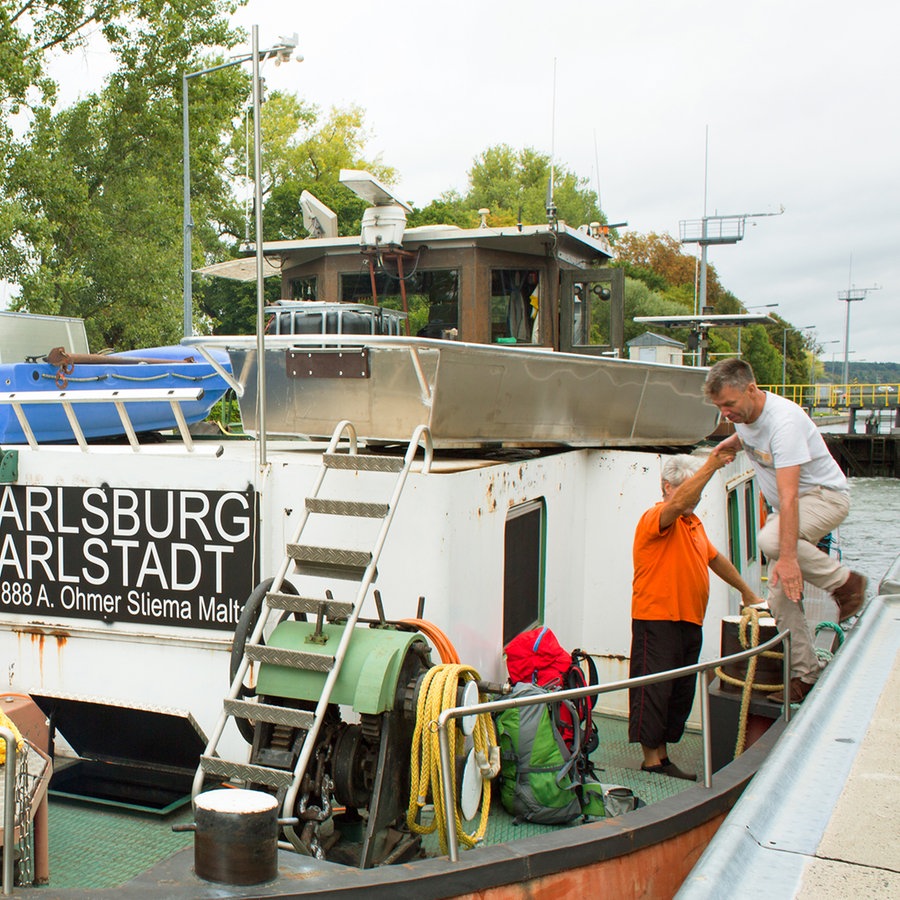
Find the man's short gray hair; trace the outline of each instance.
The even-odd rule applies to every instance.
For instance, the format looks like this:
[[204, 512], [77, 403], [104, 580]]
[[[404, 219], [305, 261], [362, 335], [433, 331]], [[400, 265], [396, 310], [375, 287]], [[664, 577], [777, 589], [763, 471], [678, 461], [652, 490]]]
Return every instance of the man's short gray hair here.
[[668, 457], [663, 466], [661, 476], [661, 483], [669, 483], [672, 487], [676, 487], [695, 474], [702, 464], [701, 460], [694, 456], [683, 454]]
[[706, 398], [715, 398], [725, 387], [736, 388], [744, 392], [750, 384], [755, 383], [755, 375], [750, 365], [741, 359], [729, 358], [720, 361], [713, 365], [706, 377], [703, 390]]

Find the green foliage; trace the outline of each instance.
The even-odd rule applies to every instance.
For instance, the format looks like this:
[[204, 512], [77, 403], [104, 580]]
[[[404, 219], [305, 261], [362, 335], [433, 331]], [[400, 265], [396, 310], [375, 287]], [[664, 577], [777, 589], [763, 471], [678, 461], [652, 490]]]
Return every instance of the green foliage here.
[[[26, 311], [84, 317], [92, 347], [114, 346], [119, 349], [173, 342], [181, 335], [181, 70], [203, 66], [194, 53], [206, 46], [230, 46], [240, 37], [229, 29], [226, 16], [233, 8], [221, 0], [199, 0], [178, 4], [147, 0], [140, 3], [80, 4], [100, 22], [120, 65], [101, 92], [55, 114], [48, 105], [37, 105], [29, 131], [22, 140], [4, 142], [3, 199], [0, 203], [0, 275], [21, 287], [15, 306]], [[235, 90], [247, 76], [231, 69], [212, 74], [191, 108], [195, 183], [200, 189], [200, 222], [227, 201], [228, 186], [219, 173], [223, 152], [219, 135], [235, 114]], [[81, 39], [74, 31], [57, 45]], [[72, 23], [60, 19], [57, 37]], [[202, 259], [203, 227], [199, 228], [198, 251]], [[61, 4], [68, 15], [79, 4]], [[0, 61], [0, 80], [9, 76]]]
[[[849, 361], [848, 366], [848, 376], [850, 383], [867, 384], [900, 384], [900, 363], [857, 362]], [[841, 358], [824, 361], [823, 367], [825, 380], [835, 383], [840, 383], [843, 379], [843, 354], [835, 354]]]
[[[457, 224], [463, 227], [476, 227], [479, 221], [478, 210], [484, 207], [490, 211], [486, 221], [491, 226], [546, 223], [551, 163], [549, 156], [531, 148], [515, 150], [505, 143], [489, 148], [475, 159], [469, 173], [469, 190], [463, 197], [453, 192], [446, 193], [438, 200], [416, 213], [415, 224]], [[558, 218], [576, 227], [594, 221], [606, 222], [598, 206], [596, 193], [588, 189], [587, 179], [579, 178], [560, 163], [554, 166], [554, 187], [553, 198]]]
[[770, 337], [767, 333], [767, 327], [772, 329], [772, 326], [752, 325], [742, 329], [742, 356], [752, 367], [758, 383], [763, 384], [776, 384], [781, 382], [782, 366], [782, 356], [780, 352], [773, 344]]

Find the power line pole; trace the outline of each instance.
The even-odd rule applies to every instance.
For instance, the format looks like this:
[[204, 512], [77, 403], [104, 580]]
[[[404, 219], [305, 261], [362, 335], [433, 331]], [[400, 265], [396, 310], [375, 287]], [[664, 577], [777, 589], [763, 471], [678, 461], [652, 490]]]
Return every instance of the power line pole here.
[[877, 284], [871, 287], [861, 288], [857, 288], [853, 287], [845, 291], [838, 292], [838, 300], [847, 303], [845, 321], [844, 352], [843, 372], [842, 381], [845, 386], [849, 384], [849, 340], [850, 306], [852, 302], [862, 301], [866, 296], [869, 291], [881, 289]]

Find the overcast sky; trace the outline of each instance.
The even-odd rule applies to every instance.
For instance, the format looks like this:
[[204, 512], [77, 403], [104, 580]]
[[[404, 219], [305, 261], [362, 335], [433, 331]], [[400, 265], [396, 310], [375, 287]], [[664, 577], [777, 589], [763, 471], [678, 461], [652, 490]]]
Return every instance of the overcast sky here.
[[[679, 235], [679, 221], [704, 215], [704, 164], [708, 131], [707, 215], [740, 215], [784, 211], [784, 215], [749, 218], [743, 242], [708, 251], [723, 284], [747, 306], [778, 303], [777, 312], [798, 328], [813, 325], [825, 359], [843, 358], [846, 311], [850, 306], [850, 360], [900, 361], [898, 305], [900, 286], [900, 121], [898, 114], [900, 6], [872, 0], [753, 0], [740, 4], [718, 0], [619, 0], [460, 0], [443, 4], [394, 0], [390, 2], [292, 3], [287, 0], [251, 0], [234, 18], [243, 27], [259, 26], [261, 48], [297, 31], [304, 62], [264, 68], [269, 87], [292, 91], [324, 108], [355, 103], [363, 107], [372, 136], [366, 152], [397, 168], [399, 195], [421, 207], [448, 189], [466, 190], [466, 172], [482, 149], [500, 143], [546, 151], [599, 189], [602, 208], [612, 222], [627, 221], [631, 230]], [[837, 296], [853, 287], [866, 299], [848, 304]]]

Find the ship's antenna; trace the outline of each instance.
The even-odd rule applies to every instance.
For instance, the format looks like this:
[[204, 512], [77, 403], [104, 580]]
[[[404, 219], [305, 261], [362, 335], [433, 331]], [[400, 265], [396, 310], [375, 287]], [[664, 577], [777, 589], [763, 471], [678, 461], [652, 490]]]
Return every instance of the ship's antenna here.
[[557, 58], [554, 56], [553, 73], [553, 88], [551, 122], [551, 143], [550, 166], [550, 173], [547, 197], [546, 211], [548, 220], [551, 224], [556, 220], [556, 209], [554, 201], [555, 155], [555, 123], [556, 101], [556, 78]]
[[597, 191], [597, 205], [600, 212], [602, 213], [602, 208], [600, 187], [599, 168], [599, 158], [596, 128], [593, 132], [595, 148], [595, 167]]

